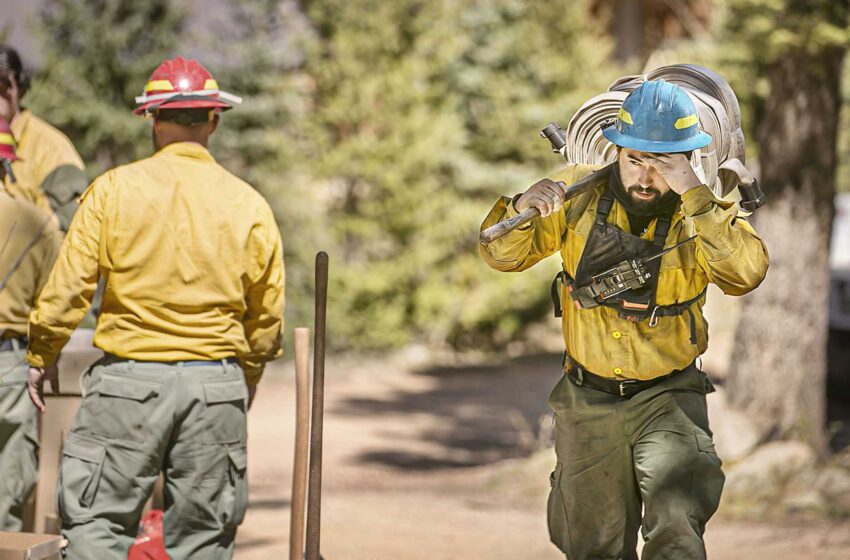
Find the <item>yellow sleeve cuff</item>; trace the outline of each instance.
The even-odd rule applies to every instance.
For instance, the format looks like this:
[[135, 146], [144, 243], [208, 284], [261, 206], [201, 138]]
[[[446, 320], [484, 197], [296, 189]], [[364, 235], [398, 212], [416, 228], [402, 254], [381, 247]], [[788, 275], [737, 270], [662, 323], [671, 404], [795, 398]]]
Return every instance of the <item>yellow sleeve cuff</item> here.
[[42, 356], [34, 353], [30, 350], [28, 350], [26, 355], [26, 359], [30, 366], [38, 368], [45, 368], [53, 362], [49, 361]]
[[704, 213], [711, 209], [711, 205], [720, 203], [709, 187], [705, 185], [701, 185], [685, 192], [681, 197], [681, 208], [684, 215], [690, 217], [696, 216]]

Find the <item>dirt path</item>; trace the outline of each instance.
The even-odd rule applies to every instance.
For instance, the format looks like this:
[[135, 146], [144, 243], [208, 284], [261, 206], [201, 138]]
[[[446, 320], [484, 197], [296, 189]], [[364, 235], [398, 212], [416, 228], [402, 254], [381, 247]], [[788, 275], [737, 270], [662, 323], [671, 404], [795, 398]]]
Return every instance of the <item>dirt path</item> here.
[[[559, 364], [557, 354], [525, 357], [498, 365], [412, 371], [384, 359], [355, 365], [329, 360], [325, 428], [325, 463], [322, 550], [328, 560], [475, 560], [564, 559], [548, 542], [545, 526], [545, 496], [548, 486], [547, 473], [553, 461], [551, 451], [540, 450], [529, 459], [520, 459], [544, 442], [548, 424], [546, 398]], [[291, 364], [286, 363], [267, 373], [249, 418], [249, 464], [251, 483], [251, 507], [238, 537], [237, 560], [286, 559], [288, 552], [289, 508], [294, 422], [294, 384]], [[712, 560], [793, 558], [797, 560], [850, 559], [850, 522], [806, 524], [763, 524], [726, 522], [720, 517], [708, 526], [707, 541]]]

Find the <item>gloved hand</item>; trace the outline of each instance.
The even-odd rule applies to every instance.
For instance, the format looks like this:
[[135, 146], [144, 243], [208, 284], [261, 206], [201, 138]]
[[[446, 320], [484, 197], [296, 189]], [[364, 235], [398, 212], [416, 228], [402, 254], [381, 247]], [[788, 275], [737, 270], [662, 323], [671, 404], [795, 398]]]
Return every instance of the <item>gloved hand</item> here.
[[673, 191], [680, 195], [696, 187], [700, 186], [703, 182], [697, 175], [691, 166], [688, 157], [682, 153], [657, 154], [643, 153], [642, 159], [654, 167], [662, 176]]
[[549, 179], [542, 179], [533, 185], [522, 194], [519, 198], [514, 200], [514, 206], [517, 211], [521, 212], [531, 207], [537, 208], [540, 212], [540, 215], [544, 217], [560, 209], [565, 201], [565, 192], [566, 184], [560, 181], [556, 182]]

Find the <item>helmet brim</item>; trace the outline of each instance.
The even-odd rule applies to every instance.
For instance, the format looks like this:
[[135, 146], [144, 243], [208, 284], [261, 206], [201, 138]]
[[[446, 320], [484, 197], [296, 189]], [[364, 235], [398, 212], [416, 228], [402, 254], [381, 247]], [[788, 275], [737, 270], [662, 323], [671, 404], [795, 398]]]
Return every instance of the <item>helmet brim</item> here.
[[233, 105], [224, 101], [212, 98], [205, 99], [186, 99], [170, 101], [150, 101], [143, 104], [133, 110], [133, 114], [142, 115], [147, 113], [149, 109], [154, 108], [154, 110], [165, 109], [217, 109], [221, 111], [225, 111], [233, 108]]
[[602, 130], [604, 137], [614, 144], [620, 147], [651, 153], [674, 153], [687, 152], [707, 146], [711, 143], [712, 137], [707, 133], [703, 131], [699, 131], [696, 135], [686, 139], [677, 141], [657, 141], [647, 140], [626, 135], [617, 130], [616, 125], [612, 125]]

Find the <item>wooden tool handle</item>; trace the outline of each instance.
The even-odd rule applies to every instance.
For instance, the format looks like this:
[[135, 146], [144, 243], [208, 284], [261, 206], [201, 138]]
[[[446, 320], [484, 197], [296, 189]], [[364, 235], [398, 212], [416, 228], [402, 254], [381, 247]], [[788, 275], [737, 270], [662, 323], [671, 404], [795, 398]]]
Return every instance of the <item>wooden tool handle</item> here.
[[[532, 207], [525, 210], [513, 217], [498, 223], [482, 231], [479, 237], [479, 241], [482, 245], [486, 246], [515, 229], [529, 222], [541, 214], [537, 209]], [[591, 190], [598, 181], [608, 176], [614, 164], [609, 164], [574, 183], [565, 189], [564, 195], [565, 201], [580, 195]]]
[[289, 556], [290, 560], [303, 560], [304, 542], [304, 524], [306, 491], [310, 412], [309, 399], [310, 394], [309, 379], [309, 341], [310, 331], [306, 328], [295, 328], [294, 333], [294, 347], [296, 382], [296, 403], [295, 446], [291, 500], [290, 541], [290, 549]]
[[320, 530], [321, 508], [323, 415], [326, 319], [328, 279], [328, 254], [322, 251], [316, 255], [315, 286], [315, 316], [313, 390], [309, 472], [306, 536], [306, 560], [320, 560]]
[[480, 243], [486, 246], [495, 240], [503, 236], [517, 228], [529, 222], [536, 217], [540, 216], [540, 212], [537, 208], [531, 207], [508, 219], [500, 222], [482, 231], [479, 238]]

